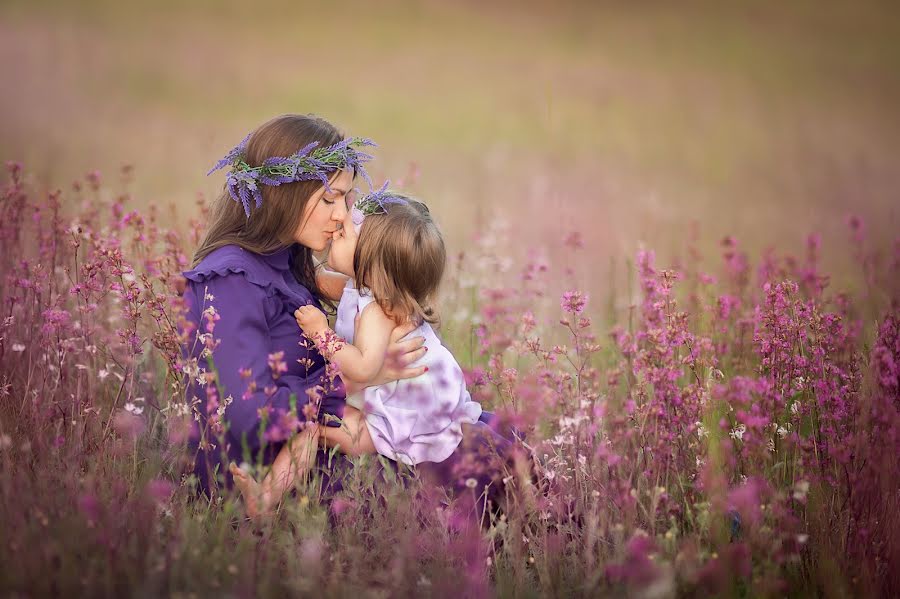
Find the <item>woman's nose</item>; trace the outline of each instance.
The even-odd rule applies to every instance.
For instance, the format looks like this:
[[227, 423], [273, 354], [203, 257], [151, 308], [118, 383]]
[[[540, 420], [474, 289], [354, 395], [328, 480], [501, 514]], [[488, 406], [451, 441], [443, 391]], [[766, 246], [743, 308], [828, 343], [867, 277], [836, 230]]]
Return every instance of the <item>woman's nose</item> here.
[[339, 222], [343, 222], [348, 212], [344, 202], [336, 202], [331, 216], [332, 220]]

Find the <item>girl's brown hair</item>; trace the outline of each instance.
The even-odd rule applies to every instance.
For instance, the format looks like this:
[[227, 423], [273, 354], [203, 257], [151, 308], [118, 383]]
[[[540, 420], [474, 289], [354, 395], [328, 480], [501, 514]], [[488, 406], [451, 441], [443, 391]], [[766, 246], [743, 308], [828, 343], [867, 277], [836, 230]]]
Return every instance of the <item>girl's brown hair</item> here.
[[[225, 188], [217, 198], [212, 208], [209, 227], [193, 258], [193, 267], [213, 251], [223, 246], [233, 244], [258, 254], [271, 254], [290, 246], [294, 247], [291, 258], [292, 272], [298, 281], [316, 295], [322, 296], [315, 279], [315, 266], [311, 250], [295, 242], [294, 237], [309, 199], [323, 184], [319, 181], [302, 181], [276, 186], [260, 185], [263, 201], [261, 207], [252, 206], [251, 216], [247, 217], [241, 204], [233, 200]], [[311, 142], [318, 141], [320, 147], [336, 144], [344, 138], [343, 134], [328, 121], [313, 115], [294, 115], [290, 114], [277, 117], [260, 126], [249, 138], [244, 155], [245, 161], [252, 166], [258, 166], [269, 157], [290, 156]]]
[[444, 241], [425, 204], [400, 194], [390, 193], [392, 197], [403, 199], [403, 203], [390, 203], [385, 205], [386, 213], [367, 216], [361, 229], [354, 255], [354, 271], [358, 288], [368, 288], [383, 310], [401, 324], [407, 317], [415, 322], [424, 321], [435, 324], [438, 318], [432, 306], [445, 268], [446, 256]]

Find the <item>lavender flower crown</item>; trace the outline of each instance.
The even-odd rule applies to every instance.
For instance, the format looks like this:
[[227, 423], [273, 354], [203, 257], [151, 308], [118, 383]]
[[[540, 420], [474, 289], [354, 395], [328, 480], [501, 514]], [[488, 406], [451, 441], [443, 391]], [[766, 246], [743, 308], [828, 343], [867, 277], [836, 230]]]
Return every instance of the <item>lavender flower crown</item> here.
[[390, 181], [386, 181], [380, 189], [358, 199], [354, 203], [351, 209], [351, 217], [354, 224], [358, 229], [361, 226], [366, 216], [377, 214], [386, 214], [388, 204], [404, 204], [408, 203], [406, 199], [397, 195], [396, 193], [386, 190]]
[[260, 166], [252, 167], [245, 160], [244, 154], [250, 133], [224, 157], [209, 171], [208, 175], [230, 165], [231, 169], [226, 176], [226, 185], [231, 198], [242, 204], [248, 219], [250, 215], [250, 203], [253, 198], [257, 209], [262, 206], [262, 196], [259, 184], [273, 186], [300, 181], [319, 180], [331, 192], [327, 174], [344, 168], [351, 169], [363, 176], [371, 190], [372, 182], [362, 163], [372, 160], [372, 156], [357, 149], [377, 146], [372, 140], [359, 137], [351, 137], [331, 146], [318, 148], [319, 142], [312, 142], [291, 156], [267, 158]]

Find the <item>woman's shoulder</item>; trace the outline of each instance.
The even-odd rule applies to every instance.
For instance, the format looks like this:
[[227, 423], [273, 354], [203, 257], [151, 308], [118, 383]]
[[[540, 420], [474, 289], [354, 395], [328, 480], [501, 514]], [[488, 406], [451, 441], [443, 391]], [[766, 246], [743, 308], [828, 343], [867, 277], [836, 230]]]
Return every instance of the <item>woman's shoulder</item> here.
[[226, 245], [212, 251], [199, 262], [194, 268], [183, 273], [185, 278], [196, 283], [203, 283], [218, 278], [236, 277], [247, 280], [251, 284], [266, 288], [281, 282], [277, 272], [268, 264], [263, 256], [236, 245]]

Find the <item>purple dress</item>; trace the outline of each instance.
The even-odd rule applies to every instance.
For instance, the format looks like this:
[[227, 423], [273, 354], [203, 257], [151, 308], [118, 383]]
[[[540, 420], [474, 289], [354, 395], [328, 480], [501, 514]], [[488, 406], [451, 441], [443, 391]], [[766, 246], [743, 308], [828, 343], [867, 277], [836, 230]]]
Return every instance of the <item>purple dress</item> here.
[[[325, 360], [313, 347], [305, 345], [293, 313], [301, 305], [320, 305], [318, 298], [296, 280], [290, 269], [291, 247], [270, 255], [260, 255], [233, 245], [214, 250], [193, 269], [184, 273], [187, 280], [185, 299], [188, 306], [187, 319], [196, 325], [198, 334], [203, 334], [213, 305], [217, 317], [212, 335], [220, 343], [212, 352], [212, 360], [220, 383], [211, 400], [206, 385], [198, 384], [196, 372], [186, 398], [195, 401], [201, 415], [200, 426], [206, 426], [210, 415], [227, 424], [223, 445], [209, 435], [216, 447], [199, 447], [199, 435], [191, 435], [196, 454], [195, 469], [202, 490], [209, 491], [213, 477], [219, 474], [219, 484], [232, 485], [227, 463], [244, 461], [270, 463], [297, 424], [288, 416], [293, 396], [301, 421], [303, 406], [309, 402], [308, 391], [320, 396], [319, 420], [337, 427], [333, 419], [325, 419], [326, 414], [342, 418], [345, 394], [341, 379], [326, 375]], [[203, 353], [204, 343], [198, 342], [186, 350], [188, 357], [197, 358], [197, 367], [207, 372], [212, 368]], [[283, 366], [270, 363], [269, 355], [284, 352], [279, 361]], [[267, 413], [267, 428], [260, 432], [261, 417]]]

